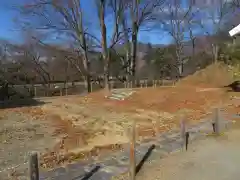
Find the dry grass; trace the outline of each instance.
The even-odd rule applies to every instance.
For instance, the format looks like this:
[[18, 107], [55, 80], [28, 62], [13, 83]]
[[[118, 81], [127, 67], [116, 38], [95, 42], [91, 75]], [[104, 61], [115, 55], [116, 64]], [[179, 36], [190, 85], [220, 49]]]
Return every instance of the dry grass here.
[[230, 95], [225, 89], [219, 88], [227, 83], [231, 82], [231, 76], [227, 68], [220, 64], [216, 64], [198, 72], [191, 76], [186, 78], [173, 87], [152, 88], [140, 89], [128, 99], [124, 101], [115, 101], [104, 98], [104, 91], [96, 92], [84, 97], [61, 97], [54, 99], [43, 105], [38, 107], [28, 107], [5, 110], [5, 114], [14, 111], [20, 112], [49, 123], [49, 127], [56, 129], [52, 135], [60, 140], [53, 149], [49, 149], [47, 154], [43, 155], [43, 161], [42, 166], [47, 167], [51, 167], [73, 161], [76, 159], [82, 159], [102, 154], [121, 149], [124, 144], [128, 143], [128, 129], [134, 119], [137, 123], [138, 141], [157, 135], [156, 133], [167, 131], [178, 126], [180, 118], [186, 118], [189, 123], [194, 123], [210, 114], [214, 106], [222, 106], [228, 104], [225, 109], [230, 112], [239, 112], [239, 106], [230, 99]]
[[188, 77], [181, 81], [178, 85], [182, 85], [183, 86], [188, 85], [186, 86], [191, 85], [201, 87], [201, 86], [206, 87], [221, 87], [232, 82], [233, 78], [233, 73], [231, 69], [229, 67], [222, 63], [218, 63], [211, 65], [206, 68], [201, 70], [197, 72], [193, 75]]

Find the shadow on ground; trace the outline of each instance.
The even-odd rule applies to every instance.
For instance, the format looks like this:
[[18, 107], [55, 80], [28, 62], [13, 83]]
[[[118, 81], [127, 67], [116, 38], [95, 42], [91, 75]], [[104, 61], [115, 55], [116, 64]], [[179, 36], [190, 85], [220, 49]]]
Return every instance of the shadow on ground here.
[[[100, 168], [100, 166], [95, 166], [97, 167], [94, 167], [91, 171], [86, 173], [86, 174], [83, 175], [85, 176], [81, 177], [81, 179], [82, 180], [87, 180], [91, 178]], [[80, 177], [77, 177], [71, 180], [76, 180], [80, 178]]]
[[32, 91], [30, 91], [24, 88], [20, 89], [14, 87], [9, 85], [8, 83], [3, 83], [0, 89], [0, 109], [15, 108], [20, 107], [31, 106], [35, 106], [43, 104], [45, 102], [42, 102], [33, 98], [33, 94]]
[[10, 100], [0, 101], [0, 109], [14, 108], [23, 107], [38, 106], [46, 103], [35, 99], [29, 98], [25, 98], [27, 99], [22, 99]]
[[139, 163], [138, 165], [137, 163], [136, 170], [136, 174], [139, 173], [139, 172], [143, 166], [144, 164], [148, 159], [152, 152], [155, 148], [156, 147], [154, 144], [150, 146], [147, 152], [143, 157]]

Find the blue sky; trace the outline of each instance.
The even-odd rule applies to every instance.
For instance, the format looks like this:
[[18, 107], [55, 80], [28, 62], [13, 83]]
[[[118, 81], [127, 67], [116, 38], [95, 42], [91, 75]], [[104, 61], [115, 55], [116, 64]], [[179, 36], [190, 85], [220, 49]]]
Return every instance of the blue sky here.
[[[5, 39], [17, 42], [22, 40], [21, 39], [21, 35], [22, 36], [20, 32], [16, 30], [16, 26], [13, 21], [17, 16], [17, 13], [13, 10], [10, 9], [9, 6], [14, 3], [18, 2], [29, 1], [27, 0], [0, 0], [0, 37], [1, 39]], [[163, 31], [155, 32], [141, 31], [139, 35], [139, 40], [143, 42], [149, 42], [155, 44], [163, 44], [171, 42], [171, 38], [168, 34], [167, 32], [161, 32]], [[86, 13], [87, 20], [91, 22], [91, 21], [96, 22], [93, 17], [97, 17], [95, 8], [93, 8], [94, 4], [93, 1], [95, 0], [84, 0], [82, 6]], [[107, 19], [106, 21], [109, 34], [111, 35], [112, 28], [111, 24], [111, 20]], [[1, 2], [1, 1], [5, 1], [6, 2]]]
[[[14, 0], [7, 0], [9, 1], [1, 0], [6, 2], [0, 2], [0, 39], [6, 39], [12, 41], [17, 42], [21, 41], [21, 34], [17, 29], [16, 25], [14, 24], [14, 20], [17, 16], [17, 13], [9, 7], [14, 3], [16, 4]], [[150, 42], [154, 44], [164, 43], [169, 42], [170, 38], [168, 35], [161, 33], [146, 32], [142, 31], [139, 35], [139, 40], [145, 42]], [[91, 19], [94, 15], [96, 18], [96, 12], [93, 12], [92, 7], [93, 6], [94, 6], [93, 0], [86, 0], [88, 1], [83, 1], [83, 7], [87, 13], [88, 19]], [[112, 25], [108, 24], [108, 31], [111, 32], [111, 26]]]
[[17, 37], [17, 33], [12, 30], [14, 30], [14, 26], [13, 19], [15, 17], [15, 13], [13, 11], [7, 10], [9, 9], [2, 6], [1, 7], [1, 2], [0, 4], [0, 18], [1, 16], [0, 21], [0, 38], [8, 39], [13, 40], [15, 40]]

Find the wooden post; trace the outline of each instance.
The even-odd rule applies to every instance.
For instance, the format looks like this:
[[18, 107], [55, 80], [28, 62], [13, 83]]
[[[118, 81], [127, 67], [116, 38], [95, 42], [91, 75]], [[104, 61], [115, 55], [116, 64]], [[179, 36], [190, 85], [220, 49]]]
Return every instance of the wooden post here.
[[186, 137], [185, 139], [186, 135], [185, 137], [186, 133], [186, 126], [185, 121], [183, 118], [180, 123], [180, 127], [181, 133], [180, 131], [181, 135], [182, 143], [182, 148], [183, 148], [186, 141], [185, 142]]
[[131, 136], [130, 139], [130, 163], [129, 170], [130, 176], [130, 180], [135, 180], [136, 171], [136, 167], [135, 152], [135, 144], [136, 138], [135, 140], [136, 130], [136, 123], [134, 120], [131, 128], [130, 135]]
[[221, 134], [220, 133], [220, 112], [219, 108], [216, 108], [214, 112], [214, 118], [212, 126], [213, 124], [213, 132], [217, 135]]
[[65, 94], [67, 97], [68, 93], [68, 85], [66, 85], [65, 90]]
[[38, 96], [37, 95], [37, 89], [35, 85], [34, 87], [34, 97]]
[[90, 91], [92, 92], [93, 87], [93, 83], [91, 81], [90, 83], [90, 89], [91, 87]]
[[186, 123], [184, 119], [182, 119], [181, 122], [180, 127], [181, 125], [181, 131], [182, 145], [182, 149], [184, 146], [185, 145], [186, 152], [188, 150], [189, 138], [190, 134], [189, 133], [186, 129]]
[[185, 146], [186, 152], [188, 150], [189, 138], [190, 135], [189, 132], [186, 132], [185, 135]]
[[38, 156], [36, 152], [34, 152], [30, 155], [29, 170], [30, 176], [30, 180], [39, 180], [39, 175], [38, 160]]

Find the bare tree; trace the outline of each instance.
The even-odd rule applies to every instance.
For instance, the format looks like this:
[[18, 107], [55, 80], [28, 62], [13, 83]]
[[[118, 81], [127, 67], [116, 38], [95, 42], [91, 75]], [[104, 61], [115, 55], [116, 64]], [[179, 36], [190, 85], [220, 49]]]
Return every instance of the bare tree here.
[[[124, 34], [126, 46], [126, 56], [127, 61], [130, 61], [129, 66], [130, 64], [130, 68], [131, 78], [134, 78], [136, 73], [136, 65], [137, 51], [138, 37], [140, 29], [147, 26], [149, 22], [149, 24], [156, 19], [156, 13], [155, 13], [159, 7], [163, 4], [164, 0], [146, 0], [142, 1], [136, 0], [125, 0], [125, 6], [126, 4], [125, 10], [130, 13], [126, 13], [122, 21], [123, 29], [126, 32], [130, 31], [130, 35], [129, 37], [127, 33]], [[130, 17], [127, 15], [130, 14]]]
[[162, 9], [161, 7], [160, 9], [161, 11], [160, 15], [161, 14], [166, 18], [160, 18], [158, 22], [160, 21], [163, 27], [163, 31], [168, 32], [173, 39], [173, 40], [176, 47], [175, 50], [176, 59], [177, 71], [180, 77], [182, 75], [183, 71], [185, 57], [184, 56], [184, 52], [183, 52], [185, 44], [186, 36], [186, 32], [190, 32], [191, 39], [194, 40], [190, 22], [192, 21], [193, 14], [192, 11], [192, 3], [187, 3], [189, 4], [185, 7], [177, 0], [172, 0], [174, 1], [166, 2]]
[[[26, 83], [29, 79], [30, 75], [24, 74], [20, 75], [19, 71], [20, 72], [23, 66], [19, 64], [19, 63], [17, 59], [16, 46], [6, 41], [5, 42], [3, 41], [0, 46], [1, 51], [0, 60], [0, 65], [1, 63], [0, 70], [0, 81], [3, 82], [5, 81], [12, 85], [15, 84], [21, 84], [20, 79], [25, 81], [23, 82]], [[23, 77], [24, 75], [24, 79]]]
[[[67, 48], [62, 46], [56, 45], [51, 45], [40, 42], [43, 47], [48, 54], [56, 60], [54, 61], [59, 61], [61, 62], [56, 62], [58, 65], [59, 63], [61, 64], [65, 66], [65, 68], [64, 66], [65, 71], [69, 71], [67, 69], [71, 68], [69, 67], [74, 67], [74, 68], [78, 74], [79, 77], [86, 77], [88, 73], [85, 68], [82, 62], [84, 57], [82, 54], [75, 49], [73, 48]], [[71, 71], [73, 70], [72, 68]], [[80, 79], [82, 78], [77, 78]], [[63, 68], [62, 66], [61, 68]]]
[[220, 36], [223, 26], [230, 17], [231, 19], [231, 14], [233, 14], [234, 10], [234, 8], [232, 2], [224, 0], [221, 0], [217, 1], [213, 1], [215, 2], [207, 7], [202, 7], [201, 10], [201, 20], [199, 24], [205, 34], [208, 35], [210, 44], [211, 42], [212, 52], [214, 62], [218, 61], [219, 50], [219, 46], [221, 42], [221, 36]]
[[[80, 0], [64, 0], [66, 1], [60, 0], [59, 1], [53, 0], [31, 0], [29, 4], [24, 4], [20, 9], [22, 21], [26, 22], [24, 27], [43, 31], [52, 35], [56, 34], [60, 34], [60, 38], [68, 37], [68, 39], [71, 39], [71, 43], [75, 45], [74, 47], [79, 55], [79, 59], [81, 59], [85, 72], [84, 78], [88, 92], [92, 91], [90, 83], [91, 82], [90, 61], [88, 52], [90, 48], [89, 42], [98, 41], [90, 32], [85, 22], [83, 10]], [[80, 70], [77, 66], [76, 69]]]
[[96, 1], [98, 8], [98, 13], [100, 22], [101, 32], [101, 39], [102, 55], [104, 62], [104, 85], [106, 90], [109, 90], [109, 61], [110, 61], [108, 52], [107, 41], [107, 31], [105, 21], [106, 2], [107, 3], [105, 0], [98, 0]]
[[[96, 0], [96, 4], [98, 12], [99, 22], [100, 22], [101, 42], [102, 56], [104, 63], [104, 86], [107, 91], [109, 90], [109, 70], [112, 51], [114, 47], [119, 41], [122, 37], [122, 31], [120, 31], [121, 19], [123, 18], [123, 14], [124, 10], [123, 1], [115, 0]], [[114, 24], [114, 29], [109, 43], [106, 41], [108, 41], [107, 36], [108, 32], [107, 31], [106, 24], [105, 20], [106, 16], [110, 16], [113, 18]], [[109, 12], [107, 15], [107, 11]]]
[[20, 69], [21, 73], [25, 74], [26, 77], [30, 77], [32, 73], [32, 75], [39, 78], [40, 81], [47, 91], [47, 96], [50, 89], [51, 80], [52, 80], [51, 72], [49, 68], [49, 57], [45, 56], [41, 51], [39, 45], [33, 44], [29, 42], [30, 43], [23, 44], [16, 47], [15, 49], [17, 53], [15, 56], [16, 62], [20, 67]]

